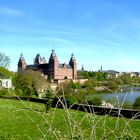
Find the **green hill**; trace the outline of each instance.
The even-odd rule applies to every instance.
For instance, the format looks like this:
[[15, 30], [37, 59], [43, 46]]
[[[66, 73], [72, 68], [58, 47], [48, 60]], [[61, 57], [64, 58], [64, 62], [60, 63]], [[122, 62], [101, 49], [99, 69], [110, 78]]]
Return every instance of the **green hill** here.
[[88, 113], [77, 111], [65, 109], [59, 109], [55, 108], [51, 109], [46, 113], [44, 112], [45, 108], [43, 104], [39, 104], [25, 101], [10, 100], [4, 99], [0, 99], [0, 140], [31, 140], [29, 139], [38, 140], [86, 140], [107, 139], [111, 140], [120, 139], [140, 139], [140, 120], [135, 120], [122, 118], [118, 118], [107, 116], [100, 116]]

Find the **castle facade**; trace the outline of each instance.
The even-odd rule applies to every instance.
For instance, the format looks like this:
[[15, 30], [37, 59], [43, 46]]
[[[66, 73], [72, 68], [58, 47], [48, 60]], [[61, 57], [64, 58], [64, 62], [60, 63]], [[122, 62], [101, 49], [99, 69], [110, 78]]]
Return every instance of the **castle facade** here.
[[56, 55], [54, 50], [52, 50], [48, 63], [46, 61], [44, 57], [43, 58], [39, 55], [41, 54], [37, 54], [34, 60], [34, 64], [28, 65], [27, 64], [22, 54], [21, 55], [18, 62], [18, 72], [21, 72], [25, 70], [29, 70], [40, 71], [42, 74], [47, 76], [53, 79], [53, 80], [70, 79], [76, 79], [77, 77], [77, 66], [76, 59], [75, 59], [73, 54], [72, 54], [70, 59], [69, 64], [63, 63], [64, 64], [59, 63], [59, 62]]

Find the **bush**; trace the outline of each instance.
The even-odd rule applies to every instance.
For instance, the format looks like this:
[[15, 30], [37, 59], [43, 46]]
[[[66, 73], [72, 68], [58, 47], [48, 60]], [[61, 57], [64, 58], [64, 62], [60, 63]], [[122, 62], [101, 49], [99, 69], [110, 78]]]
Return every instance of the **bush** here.
[[78, 99], [74, 96], [68, 96], [64, 97], [62, 96], [56, 97], [56, 95], [53, 99], [52, 103], [52, 107], [57, 107], [55, 106], [62, 108], [63, 108], [63, 105], [69, 107], [74, 104], [78, 103], [77, 100]]
[[95, 105], [100, 106], [102, 102], [102, 101], [101, 97], [96, 96], [94, 97], [90, 100], [87, 101], [89, 105]]
[[47, 113], [48, 111], [52, 106], [53, 98], [53, 97], [52, 93], [49, 91], [46, 93], [45, 99], [46, 99], [45, 109]]
[[0, 89], [0, 94], [1, 98], [3, 96], [9, 96], [10, 94], [8, 90], [6, 89]]
[[137, 97], [133, 105], [134, 108], [139, 109], [140, 109], [140, 96], [138, 97]]
[[85, 100], [87, 92], [87, 91], [83, 89], [79, 90], [79, 92], [75, 94], [75, 97], [78, 103], [83, 104], [87, 103], [86, 102], [86, 98]]
[[122, 107], [123, 108], [128, 109], [132, 109], [133, 108], [131, 103], [127, 102], [128, 103], [124, 103]]
[[65, 97], [67, 105], [70, 106], [76, 103], [77, 103], [77, 101], [75, 97], [76, 96], [67, 96]]

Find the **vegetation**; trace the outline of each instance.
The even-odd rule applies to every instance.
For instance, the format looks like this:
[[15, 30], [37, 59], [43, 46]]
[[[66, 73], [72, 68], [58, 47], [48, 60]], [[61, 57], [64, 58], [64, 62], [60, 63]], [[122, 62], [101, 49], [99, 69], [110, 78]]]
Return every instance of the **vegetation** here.
[[135, 103], [134, 101], [133, 107], [140, 110], [140, 96], [137, 98], [136, 97]]
[[115, 74], [114, 73], [100, 72], [95, 72], [83, 71], [79, 71], [78, 74], [78, 76], [83, 78], [90, 79], [90, 81], [94, 81], [94, 86], [108, 86], [109, 88], [116, 89], [116, 87], [120, 86], [121, 85], [139, 85], [140, 83], [140, 77], [136, 76], [138, 75], [132, 76], [128, 73], [123, 73], [120, 75], [119, 76], [115, 76]]
[[[75, 103], [91, 104], [96, 105], [101, 105], [102, 98], [99, 96], [100, 97], [93, 96], [97, 92], [95, 88], [96, 87], [104, 87], [104, 89], [113, 92], [113, 91], [118, 89], [119, 86], [132, 83], [132, 84], [137, 83], [138, 84], [140, 78], [135, 76], [136, 77], [130, 77], [130, 75], [126, 74], [122, 75], [119, 77], [108, 78], [106, 73], [102, 72], [83, 72], [78, 74], [80, 75], [89, 78], [87, 82], [85, 84], [75, 83], [72, 81], [68, 81], [58, 86], [56, 90], [56, 94], [52, 93], [49, 82], [46, 81], [48, 80], [44, 78], [40, 72], [28, 70], [21, 73], [13, 73], [3, 67], [0, 67], [0, 74], [4, 76], [11, 77], [12, 77], [14, 89], [12, 92], [4, 90], [0, 91], [0, 96], [18, 95], [19, 96], [42, 97], [46, 98], [49, 102], [52, 102], [55, 94], [57, 99], [57, 97], [64, 97], [68, 105], [72, 105]], [[125, 104], [121, 107], [125, 108], [128, 106]], [[92, 98], [88, 98], [87, 99], [87, 95], [91, 95], [90, 97], [92, 96]], [[49, 93], [54, 94], [54, 95], [49, 97]], [[131, 108], [131, 106], [129, 103], [129, 107]], [[47, 103], [49, 104], [48, 107], [51, 103]], [[46, 109], [47, 111], [47, 106]]]
[[[92, 98], [90, 98], [86, 95], [92, 95], [97, 92], [94, 87], [106, 87], [107, 90], [111, 91], [116, 90], [119, 86], [124, 85], [136, 85], [140, 83], [140, 78], [136, 76], [132, 77], [128, 74], [124, 74], [118, 77], [112, 76], [113, 77], [108, 77], [106, 72], [91, 72], [83, 71], [78, 75], [89, 80], [85, 84], [75, 83], [72, 81], [63, 83], [59, 85], [54, 93], [50, 90], [50, 85], [40, 72], [27, 70], [21, 73], [13, 73], [6, 69], [10, 62], [7, 56], [1, 54], [0, 65], [0, 77], [12, 77], [14, 89], [12, 91], [4, 89], [0, 89], [0, 96], [9, 96], [13, 95], [22, 96], [34, 96], [45, 95], [42, 97], [46, 98], [46, 105], [32, 103], [28, 102], [21, 101], [13, 101], [0, 99], [0, 111], [2, 115], [0, 118], [2, 129], [0, 129], [0, 139], [5, 140], [9, 139], [13, 140], [20, 139], [69, 139], [120, 139], [136, 139], [140, 136], [139, 133], [140, 121], [131, 119], [131, 120], [117, 118], [113, 118], [108, 116], [98, 116], [94, 114], [85, 113], [77, 111], [68, 110], [67, 105], [70, 106], [76, 103], [90, 104], [97, 105], [101, 105], [102, 98], [95, 96]], [[51, 105], [58, 100], [58, 96], [60, 100], [63, 107], [63, 111], [62, 109], [51, 108]], [[140, 108], [140, 99], [138, 98], [135, 102], [133, 106], [136, 108]], [[51, 81], [50, 77], [47, 81]], [[127, 106], [126, 103], [123, 107]]]
[[8, 68], [10, 64], [10, 60], [11, 61], [9, 57], [10, 56], [7, 56], [3, 53], [0, 52], [0, 66], [6, 68]]
[[15, 78], [15, 83], [14, 83], [16, 94], [22, 96], [28, 96], [37, 95], [42, 92], [47, 92], [45, 91], [49, 89], [49, 82], [48, 84], [47, 79], [44, 78], [40, 72], [36, 71], [26, 70], [28, 71], [21, 72], [23, 73], [18, 73], [16, 77]]
[[12, 91], [10, 90], [4, 89], [0, 89], [0, 97], [5, 96], [12, 96], [11, 93], [12, 95]]
[[0, 66], [0, 78], [8, 78], [16, 76], [15, 75], [15, 74], [4, 67]]
[[13, 100], [0, 99], [0, 110], [1, 114], [0, 121], [1, 122], [0, 137], [1, 140], [16, 140], [18, 139], [23, 140], [27, 140], [31, 139], [36, 140], [40, 139], [49, 140], [63, 140], [61, 139], [68, 140], [84, 140], [93, 139], [98, 140], [98, 139], [102, 140], [107, 139], [121, 139], [119, 140], [128, 139], [139, 139], [140, 135], [140, 120], [136, 120], [132, 119], [130, 120], [123, 118], [118, 118], [107, 116], [101, 116], [93, 114], [70, 110], [66, 108], [60, 109], [55, 108], [51, 109], [45, 114], [45, 108], [43, 104], [39, 104], [28, 102]]
[[[112, 73], [109, 77], [107, 72], [97, 71], [99, 72], [85, 71], [78, 71], [78, 76], [83, 78], [87, 78], [88, 80], [85, 84], [75, 83], [73, 81], [62, 83], [56, 90], [56, 94], [53, 93], [57, 97], [55, 98], [60, 97], [64, 98], [68, 105], [71, 105], [75, 103], [92, 104], [97, 105], [101, 105], [102, 98], [101, 97], [97, 97], [95, 96], [91, 98], [87, 98], [87, 95], [92, 95], [95, 93], [100, 92], [96, 90], [96, 87], [103, 87], [103, 89], [109, 91], [114, 92], [112, 91], [118, 90], [118, 87], [124, 85], [138, 85], [140, 82], [140, 77], [136, 76], [131, 77], [129, 73], [125, 73], [117, 77], [113, 74]], [[33, 96], [46, 98], [49, 102], [49, 106], [53, 99], [52, 93], [50, 86], [49, 82], [47, 81], [51, 81], [51, 78], [45, 79], [40, 72], [36, 71], [27, 70], [22, 72], [23, 73], [13, 73], [6, 69], [4, 66], [8, 65], [10, 62], [6, 55], [2, 54], [1, 55], [2, 59], [1, 60], [2, 64], [5, 57], [6, 64], [4, 65], [3, 63], [3, 67], [0, 67], [0, 76], [7, 77], [12, 77], [14, 89], [15, 90], [11, 93], [14, 93], [14, 95], [23, 96], [28, 96], [33, 97]], [[13, 95], [8, 91], [6, 91], [5, 89], [0, 91], [0, 96], [6, 96]], [[124, 108], [127, 105], [123, 105]], [[136, 105], [133, 106], [136, 107]]]

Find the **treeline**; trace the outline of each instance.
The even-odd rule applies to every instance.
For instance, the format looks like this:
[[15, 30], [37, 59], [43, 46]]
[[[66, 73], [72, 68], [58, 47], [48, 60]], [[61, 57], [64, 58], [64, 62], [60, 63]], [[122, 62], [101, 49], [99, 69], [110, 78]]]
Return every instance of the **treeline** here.
[[[0, 63], [0, 77], [8, 77], [12, 79], [13, 87], [13, 89], [11, 90], [0, 89], [0, 96], [11, 96], [15, 95], [20, 96], [39, 97], [43, 97], [47, 99], [49, 104], [51, 104], [51, 102], [57, 98], [61, 98], [65, 101], [70, 105], [74, 104], [75, 103], [83, 103], [97, 105], [101, 105], [102, 99], [102, 98], [95, 96], [91, 99], [86, 96], [90, 94], [92, 95], [97, 92], [94, 87], [105, 87], [106, 90], [111, 91], [117, 90], [119, 86], [128, 85], [140, 85], [140, 77], [138, 76], [131, 76], [131, 75], [127, 73], [123, 73], [122, 75], [117, 76], [113, 73], [110, 77], [107, 72], [99, 72], [83, 71], [79, 71], [78, 73], [78, 77], [88, 79], [88, 81], [84, 83], [86, 84], [75, 83], [72, 81], [67, 81], [64, 83], [60, 84], [57, 88], [55, 92], [51, 89], [51, 83], [48, 81], [51, 79], [48, 79], [43, 76], [42, 76], [41, 72], [28, 70], [21, 73], [10, 72], [7, 68], [9, 62], [9, 58], [7, 64]], [[140, 99], [138, 99], [136, 104], [135, 105], [136, 108], [140, 107], [139, 102]]]
[[116, 87], [124, 85], [140, 85], [140, 77], [137, 75], [132, 76], [130, 73], [123, 73], [119, 75], [120, 74], [116, 75], [115, 73], [101, 72], [84, 71], [79, 71], [78, 73], [78, 77], [81, 78], [83, 78], [91, 80], [93, 82], [94, 80], [94, 85], [97, 86], [103, 85], [104, 86]]
[[[38, 97], [40, 93], [43, 93], [47, 91], [48, 90], [50, 90], [50, 85], [48, 81], [44, 78], [40, 72], [36, 71], [32, 71], [30, 70], [24, 71], [21, 73], [11, 72], [7, 69], [1, 66], [0, 69], [0, 78], [5, 79], [9, 78], [10, 79], [12, 80], [12, 86], [13, 86], [12, 90], [15, 95], [22, 96], [34, 96]], [[10, 90], [3, 89], [1, 86], [1, 91], [0, 93], [2, 94], [9, 95], [11, 92]], [[10, 93], [8, 92], [10, 91]]]
[[[134, 83], [140, 83], [139, 81], [139, 77], [132, 77], [131, 79], [129, 75], [124, 75], [118, 78], [109, 78], [105, 76], [107, 74], [101, 72], [95, 73], [94, 72], [93, 77], [87, 78], [89, 79], [85, 84], [75, 83], [72, 81], [67, 81], [63, 83], [58, 86], [55, 92], [51, 90], [51, 87], [49, 82], [48, 79], [45, 79], [40, 72], [34, 71], [25, 71], [21, 73], [15, 73], [11, 72], [5, 68], [4, 67], [0, 67], [0, 75], [4, 77], [11, 77], [13, 84], [13, 89], [11, 90], [1, 89], [0, 92], [0, 96], [12, 96], [17, 95], [15, 96], [37, 97], [37, 99], [40, 95], [47, 100], [48, 100], [48, 102], [47, 106], [49, 107], [56, 99], [60, 99], [64, 102], [65, 102], [69, 105], [71, 105], [77, 103], [97, 105], [101, 105], [102, 101], [102, 97], [94, 96], [94, 98], [88, 98], [88, 95], [92, 95], [97, 92], [94, 87], [101, 86], [105, 86], [113, 90], [117, 89], [119, 85], [124, 84], [132, 84], [129, 80], [133, 81], [133, 83], [135, 79], [137, 81]], [[135, 108], [140, 108], [140, 98], [137, 98], [133, 106]], [[98, 78], [103, 76], [103, 78], [98, 79]]]

